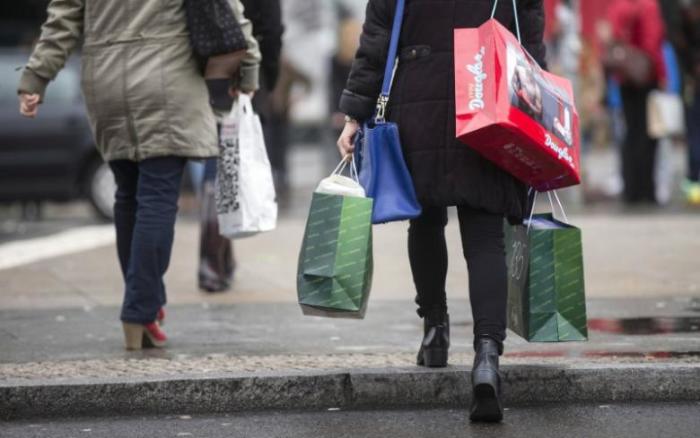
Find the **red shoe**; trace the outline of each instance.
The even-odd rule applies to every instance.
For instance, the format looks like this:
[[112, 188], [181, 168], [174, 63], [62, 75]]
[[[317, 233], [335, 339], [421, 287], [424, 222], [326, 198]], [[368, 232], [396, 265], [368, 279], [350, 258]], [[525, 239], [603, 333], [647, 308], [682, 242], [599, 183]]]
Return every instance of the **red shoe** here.
[[154, 322], [146, 324], [139, 324], [123, 322], [123, 327], [125, 338], [126, 350], [139, 350], [143, 348], [161, 348], [165, 346], [167, 339], [166, 335], [160, 328], [157, 322]]
[[165, 311], [163, 307], [161, 307], [158, 312], [156, 318], [156, 320], [161, 327], [164, 326], [165, 315]]

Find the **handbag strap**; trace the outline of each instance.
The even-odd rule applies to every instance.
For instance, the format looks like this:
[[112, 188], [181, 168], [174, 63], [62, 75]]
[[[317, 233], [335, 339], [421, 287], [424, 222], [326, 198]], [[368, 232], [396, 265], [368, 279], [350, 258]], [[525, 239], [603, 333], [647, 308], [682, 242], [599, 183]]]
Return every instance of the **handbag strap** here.
[[[514, 13], [514, 17], [518, 42], [522, 44], [518, 12], [516, 0], [512, 0], [512, 2]], [[494, 3], [491, 15], [491, 19], [495, 18], [496, 11], [499, 1], [500, 0], [495, 0]]]
[[[396, 0], [396, 6], [388, 52], [385, 68], [381, 93], [378, 99], [375, 116], [375, 123], [383, 123], [385, 120], [385, 114], [388, 103], [394, 74], [400, 34], [403, 20], [405, 5], [405, 0]], [[516, 30], [518, 41], [522, 43], [518, 13], [516, 0], [512, 0]], [[495, 16], [497, 7], [499, 0], [495, 0], [491, 16], [492, 20]]]
[[400, 34], [403, 20], [405, 5], [405, 0], [396, 0], [396, 6], [387, 58], [386, 63], [381, 93], [378, 99], [375, 117], [375, 123], [383, 123], [385, 120], [385, 114], [389, 99], [393, 78], [397, 55]]

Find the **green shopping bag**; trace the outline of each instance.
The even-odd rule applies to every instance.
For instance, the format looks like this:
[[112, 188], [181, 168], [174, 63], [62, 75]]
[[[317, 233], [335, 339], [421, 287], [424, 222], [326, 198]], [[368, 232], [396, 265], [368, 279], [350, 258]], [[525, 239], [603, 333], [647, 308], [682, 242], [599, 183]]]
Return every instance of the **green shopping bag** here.
[[[373, 203], [371, 199], [359, 196], [349, 196], [336, 194], [322, 193], [317, 190], [313, 197], [302, 246], [299, 258], [297, 280], [298, 301], [305, 315], [310, 315], [360, 319], [364, 317], [370, 292], [373, 268], [371, 215]], [[350, 179], [335, 174], [320, 184], [332, 185], [357, 184]], [[340, 191], [362, 189], [358, 187], [343, 187]]]
[[506, 225], [506, 248], [509, 279], [508, 284], [508, 325], [511, 330], [530, 342], [549, 342], [582, 341], [588, 340], [581, 235], [580, 229], [555, 219], [552, 214], [535, 215], [523, 225], [513, 226]]

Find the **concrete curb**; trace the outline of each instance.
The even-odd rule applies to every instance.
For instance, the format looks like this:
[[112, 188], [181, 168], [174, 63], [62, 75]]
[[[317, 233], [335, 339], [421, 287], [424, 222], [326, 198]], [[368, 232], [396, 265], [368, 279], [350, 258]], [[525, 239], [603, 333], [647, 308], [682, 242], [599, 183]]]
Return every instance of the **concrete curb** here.
[[[469, 369], [465, 367], [451, 367], [441, 370], [427, 370], [412, 368], [373, 369], [251, 374], [236, 374], [151, 378], [140, 380], [118, 379], [98, 380], [6, 382], [0, 383], [0, 418], [5, 420], [38, 417], [149, 414], [187, 414], [263, 410], [342, 408], [398, 407], [427, 405], [436, 406], [466, 406], [469, 402]], [[700, 399], [700, 364], [662, 364], [586, 365], [575, 366], [515, 365], [502, 367], [505, 402], [509, 405], [555, 402], [683, 401]]]

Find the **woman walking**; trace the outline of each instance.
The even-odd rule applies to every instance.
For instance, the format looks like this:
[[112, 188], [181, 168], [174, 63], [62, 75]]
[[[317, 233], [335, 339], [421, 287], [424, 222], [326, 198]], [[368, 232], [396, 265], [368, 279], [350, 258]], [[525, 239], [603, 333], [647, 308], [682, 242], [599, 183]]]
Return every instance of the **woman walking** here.
[[[42, 28], [42, 33], [25, 69], [18, 89], [21, 114], [35, 118], [48, 83], [57, 75], [80, 39], [84, 39], [82, 51], [82, 88], [97, 147], [114, 172], [117, 188], [114, 212], [119, 260], [125, 283], [125, 295], [121, 313], [127, 349], [164, 346], [166, 338], [158, 323], [163, 318], [166, 293], [163, 278], [170, 260], [181, 178], [187, 158], [206, 158], [218, 155], [216, 126], [204, 79], [191, 47], [182, 0], [144, 0], [137, 2], [94, 0], [52, 0], [48, 7], [48, 18]], [[257, 88], [257, 61], [244, 60], [235, 82], [238, 89], [251, 92]], [[239, 0], [230, 1], [241, 18], [242, 10]], [[249, 23], [242, 18], [241, 24], [246, 27]]]
[[[525, 186], [455, 138], [455, 106], [453, 40], [453, 29], [477, 27], [490, 18], [494, 0], [407, 0], [399, 48], [399, 59], [386, 118], [398, 124], [404, 152], [423, 211], [421, 216], [411, 221], [408, 232], [408, 253], [417, 295], [418, 313], [424, 320], [424, 337], [418, 353], [418, 366], [446, 367], [449, 342], [449, 322], [445, 287], [448, 261], [444, 229], [448, 221], [447, 206], [457, 206], [463, 248], [469, 271], [469, 288], [474, 324], [474, 348], [476, 352], [472, 374], [474, 394], [470, 418], [475, 421], [500, 421], [502, 417], [501, 395], [498, 363], [506, 333], [507, 278], [503, 228], [504, 217], [521, 222], [528, 210], [527, 190]], [[396, 0], [370, 0], [360, 44], [339, 108], [347, 115], [345, 128], [338, 141], [341, 154], [346, 155], [354, 150], [352, 141], [360, 122], [372, 117], [381, 86]], [[542, 0], [517, 0], [517, 8], [524, 46], [540, 64], [544, 65], [545, 50], [543, 42], [544, 20]], [[495, 18], [512, 30], [516, 27], [512, 1], [500, 1], [497, 6]]]
[[620, 83], [620, 90], [626, 127], [625, 139], [621, 149], [622, 157], [622, 174], [624, 182], [624, 200], [628, 205], [641, 204], [657, 204], [654, 172], [658, 142], [648, 134], [647, 101], [651, 92], [656, 89], [663, 89], [666, 79], [666, 72], [663, 55], [663, 47], [666, 31], [657, 0], [613, 0], [610, 5], [606, 15], [611, 32], [604, 32], [603, 39], [605, 44], [613, 44], [610, 50], [619, 52], [619, 45], [632, 48], [647, 58], [650, 65], [651, 73], [645, 84], [628, 79], [624, 74], [616, 75]]

